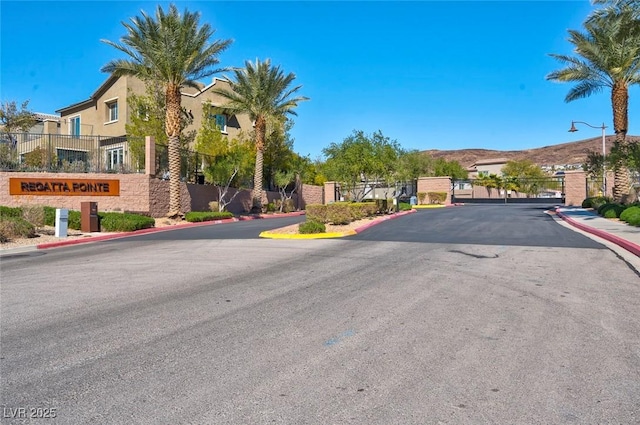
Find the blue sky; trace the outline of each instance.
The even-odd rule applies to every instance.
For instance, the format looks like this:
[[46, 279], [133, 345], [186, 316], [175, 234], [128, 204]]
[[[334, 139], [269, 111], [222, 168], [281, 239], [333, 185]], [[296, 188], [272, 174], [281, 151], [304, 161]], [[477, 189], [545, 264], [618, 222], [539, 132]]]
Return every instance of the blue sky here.
[[[175, 2], [181, 10], [200, 11], [202, 20], [216, 29], [215, 38], [234, 39], [232, 46], [220, 56], [222, 66], [242, 66], [244, 61], [269, 58], [288, 72], [294, 72], [303, 88], [300, 93], [312, 99], [300, 105], [292, 133], [295, 151], [315, 159], [330, 142], [340, 142], [355, 129], [371, 133], [378, 130], [410, 150], [480, 148], [503, 150], [529, 149], [600, 136], [600, 130], [581, 126], [578, 133], [567, 133], [573, 119], [596, 125], [606, 124], [613, 135], [609, 92], [565, 104], [564, 97], [572, 85], [545, 81], [545, 75], [561, 66], [548, 53], [571, 54], [571, 45], [566, 41], [568, 29], [579, 29], [586, 16], [594, 9], [588, 1], [475, 1], [341, 2], [272, 1], [258, 2], [235, 1]], [[158, 4], [166, 8], [169, 2], [109, 1], [0, 1], [0, 100], [29, 101], [30, 110], [48, 113], [86, 99], [107, 77], [99, 68], [120, 53], [99, 39], [117, 40], [126, 33], [121, 23], [143, 10], [152, 13]], [[639, 135], [640, 88], [630, 89], [629, 134]]]

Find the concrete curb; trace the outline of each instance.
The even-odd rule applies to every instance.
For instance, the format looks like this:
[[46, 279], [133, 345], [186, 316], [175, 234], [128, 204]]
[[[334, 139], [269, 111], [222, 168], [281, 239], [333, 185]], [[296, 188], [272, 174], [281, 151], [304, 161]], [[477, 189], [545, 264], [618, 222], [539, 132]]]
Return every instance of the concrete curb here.
[[394, 219], [417, 212], [414, 208], [411, 210], [397, 213], [377, 219], [353, 230], [342, 232], [321, 233], [315, 234], [284, 234], [272, 233], [268, 231], [262, 232], [259, 236], [263, 238], [276, 239], [319, 239], [340, 238], [348, 236], [352, 236], [362, 232], [367, 229], [388, 220]]
[[580, 223], [564, 214], [557, 207], [555, 211], [560, 218], [579, 229], [597, 236], [613, 243], [623, 248], [637, 256], [640, 257], [640, 246], [634, 243], [604, 231]]
[[462, 206], [466, 204], [462, 203], [452, 203], [450, 204], [436, 204], [430, 205], [432, 204], [422, 205], [415, 205], [411, 208], [416, 209], [427, 209], [444, 208]]

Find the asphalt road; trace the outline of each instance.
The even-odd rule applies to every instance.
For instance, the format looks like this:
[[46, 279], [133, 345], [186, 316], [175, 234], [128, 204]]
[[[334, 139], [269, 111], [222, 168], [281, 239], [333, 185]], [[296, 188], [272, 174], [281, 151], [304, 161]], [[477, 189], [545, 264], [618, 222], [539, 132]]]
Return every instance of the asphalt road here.
[[[2, 423], [119, 424], [629, 424], [640, 423], [640, 277], [615, 253], [555, 223], [536, 207], [477, 206], [425, 211], [379, 225], [352, 239], [296, 241], [230, 238], [231, 225], [198, 228], [192, 239], [177, 231], [39, 252], [31, 256], [2, 259], [0, 295], [0, 362]], [[239, 234], [257, 232], [257, 222], [234, 223]], [[27, 419], [33, 415], [50, 415], [55, 408], [54, 419]]]

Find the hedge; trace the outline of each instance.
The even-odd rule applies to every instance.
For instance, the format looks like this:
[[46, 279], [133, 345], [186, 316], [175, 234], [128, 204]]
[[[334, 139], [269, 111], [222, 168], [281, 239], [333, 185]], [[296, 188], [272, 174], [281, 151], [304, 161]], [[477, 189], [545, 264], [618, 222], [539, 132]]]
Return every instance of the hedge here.
[[597, 210], [598, 214], [606, 218], [619, 218], [620, 214], [627, 208], [622, 205], [614, 203], [607, 203], [600, 206]]
[[597, 209], [601, 206], [607, 203], [611, 203], [611, 199], [606, 197], [600, 196], [596, 196], [598, 197], [590, 197], [583, 200], [582, 204], [582, 208], [592, 208]]
[[443, 204], [446, 200], [447, 196], [447, 192], [427, 192], [428, 197], [431, 204]]
[[14, 207], [0, 206], [0, 217], [4, 218], [8, 217], [17, 218], [22, 218], [22, 214], [23, 212], [21, 208], [17, 207], [13, 208]]
[[185, 213], [185, 220], [189, 222], [201, 222], [210, 221], [233, 218], [233, 214], [229, 212], [201, 212], [193, 211]]
[[133, 231], [148, 228], [153, 228], [155, 225], [155, 220], [150, 217], [142, 215], [126, 213], [108, 212], [103, 213], [99, 212], [98, 214], [100, 222], [101, 231], [114, 232], [120, 232]]
[[318, 204], [311, 204], [306, 206], [306, 221], [316, 221], [322, 223], [327, 223], [327, 209], [328, 205]]

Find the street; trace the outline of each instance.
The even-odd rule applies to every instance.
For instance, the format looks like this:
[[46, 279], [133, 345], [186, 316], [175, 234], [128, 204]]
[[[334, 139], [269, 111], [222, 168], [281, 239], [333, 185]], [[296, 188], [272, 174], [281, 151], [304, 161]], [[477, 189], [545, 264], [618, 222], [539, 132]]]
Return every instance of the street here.
[[473, 206], [425, 211], [382, 223], [354, 237], [330, 240], [269, 240], [256, 237], [263, 228], [285, 226], [300, 219], [262, 220], [173, 231], [30, 253], [0, 260], [1, 423], [14, 424], [522, 424], [630, 424], [640, 422], [640, 280], [637, 272], [604, 246], [556, 223], [539, 205]]

